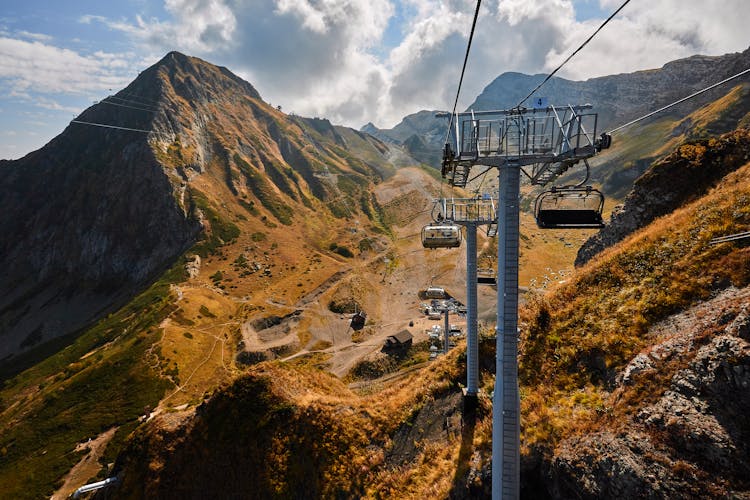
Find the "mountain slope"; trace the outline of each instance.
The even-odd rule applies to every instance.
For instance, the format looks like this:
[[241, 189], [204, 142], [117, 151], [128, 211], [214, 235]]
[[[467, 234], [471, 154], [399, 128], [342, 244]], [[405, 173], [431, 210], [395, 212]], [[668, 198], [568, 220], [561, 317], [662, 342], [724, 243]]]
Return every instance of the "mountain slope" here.
[[746, 129], [741, 129], [721, 137], [688, 142], [652, 165], [647, 172], [635, 181], [633, 189], [626, 198], [623, 206], [616, 210], [605, 227], [585, 242], [578, 252], [575, 265], [583, 265], [598, 253], [620, 241], [636, 230], [646, 226], [657, 218], [672, 212], [684, 204], [701, 196], [729, 173], [742, 166], [750, 156], [750, 132]]
[[[105, 472], [127, 436], [146, 416], [196, 402], [243, 369], [234, 359], [254, 338], [279, 353], [319, 343], [309, 314], [293, 314], [296, 304], [307, 301], [342, 325], [346, 323], [315, 299], [344, 277], [351, 280], [350, 263], [375, 257], [390, 242], [385, 213], [370, 188], [394, 173], [388, 146], [369, 136], [322, 120], [288, 116], [262, 102], [252, 86], [223, 69], [178, 53], [170, 53], [120, 92], [83, 112], [80, 121], [148, 130], [149, 134], [73, 123], [46, 147], [15, 162], [3, 162], [1, 227], [10, 238], [2, 240], [1, 318], [5, 322], [0, 334], [4, 355], [0, 396], [0, 491], [13, 498], [49, 497], [62, 483], [76, 485]], [[292, 341], [252, 328], [286, 315], [301, 320], [306, 331], [294, 330]], [[86, 460], [88, 439], [101, 445], [100, 462]], [[69, 481], [62, 478], [77, 463], [89, 468]]]
[[[638, 230], [579, 269], [573, 279], [550, 294], [532, 301], [523, 316], [528, 327], [522, 335], [521, 381], [529, 396], [523, 401], [525, 445], [531, 450], [526, 473], [543, 481], [552, 497], [578, 495], [588, 498], [615, 496], [680, 497], [720, 497], [746, 494], [750, 432], [745, 415], [749, 408], [744, 388], [750, 368], [747, 299], [750, 292], [750, 257], [746, 243], [710, 245], [711, 238], [748, 230], [750, 221], [747, 157], [740, 155], [741, 166], [723, 176], [713, 189]], [[665, 190], [674, 185], [672, 176], [659, 176], [666, 164], [655, 164], [645, 176]], [[705, 153], [694, 157], [698, 169], [712, 169], [714, 153], [710, 144], [721, 145], [722, 140], [708, 140]], [[686, 145], [674, 155], [684, 154], [692, 146]], [[747, 131], [737, 132], [747, 141]]]
[[[298, 225], [314, 211], [345, 218], [365, 210], [372, 217], [375, 211], [365, 188], [371, 182], [392, 174], [393, 168], [386, 158], [389, 151], [382, 143], [355, 131], [334, 127], [326, 120], [289, 117], [265, 104], [252, 86], [226, 70], [178, 53], [170, 53], [125, 89], [82, 113], [77, 120], [151, 131], [147, 134], [72, 123], [63, 133], [41, 149], [17, 161], [2, 161], [0, 181], [0, 229], [6, 237], [0, 245], [0, 336], [0, 357], [5, 365], [14, 356], [77, 331], [129, 299], [202, 237], [204, 241], [196, 250], [203, 255], [237, 236], [237, 225], [222, 207], [231, 202], [231, 211], [253, 219], [257, 228]], [[334, 174], [346, 174], [346, 194], [360, 199], [354, 208], [343, 205]]]

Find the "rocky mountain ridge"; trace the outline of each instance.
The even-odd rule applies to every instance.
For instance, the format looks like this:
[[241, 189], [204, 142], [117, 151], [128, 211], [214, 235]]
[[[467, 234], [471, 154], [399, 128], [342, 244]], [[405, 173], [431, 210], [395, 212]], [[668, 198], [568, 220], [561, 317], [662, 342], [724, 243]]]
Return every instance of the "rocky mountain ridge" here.
[[[376, 213], [365, 186], [392, 174], [388, 147], [370, 136], [332, 125], [326, 120], [287, 116], [263, 102], [253, 86], [226, 70], [173, 51], [142, 73], [128, 87], [83, 112], [76, 121], [148, 130], [149, 134], [74, 123], [43, 148], [19, 160], [0, 162], [0, 229], [5, 236], [0, 244], [0, 359], [4, 362], [53, 340], [69, 336], [120, 305], [176, 261], [177, 257], [202, 239], [201, 248], [216, 247], [236, 237], [237, 226], [222, 212], [228, 195], [237, 212], [251, 218], [257, 227], [296, 225], [295, 216], [318, 211], [338, 217]], [[345, 173], [345, 191], [362, 199], [353, 209], [342, 202], [337, 176]]]
[[750, 386], [750, 288], [735, 289], [729, 288], [708, 301], [666, 320], [651, 331], [657, 342], [647, 351], [636, 356], [621, 373], [621, 384], [632, 387], [642, 377], [666, 377], [666, 391], [647, 399], [623, 425], [563, 440], [547, 471], [552, 497], [604, 498], [666, 498], [683, 497], [698, 498], [743, 495], [750, 491], [749, 474], [750, 429], [744, 416], [750, 409], [750, 401], [743, 395]]
[[728, 174], [744, 165], [750, 158], [750, 130], [740, 129], [717, 138], [694, 141], [681, 145], [677, 150], [656, 162], [640, 177], [635, 181], [633, 189], [626, 197], [623, 205], [615, 209], [605, 227], [585, 242], [579, 250], [575, 262], [576, 267], [583, 265], [600, 252], [614, 245], [636, 231], [646, 226], [659, 217], [671, 213], [682, 205], [700, 197]]
[[[598, 130], [601, 132], [661, 107], [750, 67], [750, 49], [743, 52], [716, 56], [694, 56], [670, 62], [660, 68], [594, 78], [583, 81], [574, 81], [556, 77], [551, 78], [541, 90], [537, 92], [536, 97], [547, 97], [550, 104], [559, 105], [592, 103], [594, 112], [598, 113]], [[392, 129], [379, 129], [369, 125], [367, 132], [381, 138], [388, 138], [406, 146], [413, 156], [432, 166], [440, 159], [447, 126], [447, 119], [434, 118], [434, 112], [424, 110], [407, 116]], [[514, 107], [534, 88], [546, 78], [545, 74], [527, 75], [515, 72], [505, 72], [490, 83], [467, 109], [480, 110], [508, 109]], [[728, 91], [720, 87], [670, 110], [667, 116], [684, 116], [710, 102], [718, 99]], [[712, 133], [721, 133], [730, 131], [738, 124], [736, 122]], [[419, 146], [413, 151], [406, 145], [407, 139]], [[748, 83], [750, 79], [747, 75], [735, 81]]]

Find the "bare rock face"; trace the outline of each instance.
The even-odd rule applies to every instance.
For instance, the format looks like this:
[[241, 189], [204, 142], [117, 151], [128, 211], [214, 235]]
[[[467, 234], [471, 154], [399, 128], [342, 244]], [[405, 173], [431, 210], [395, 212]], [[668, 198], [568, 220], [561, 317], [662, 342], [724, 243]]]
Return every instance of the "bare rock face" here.
[[639, 229], [645, 227], [656, 219], [703, 195], [723, 177], [750, 161], [750, 131], [741, 129], [722, 136], [719, 140], [715, 140], [707, 147], [708, 140], [696, 141], [683, 146], [673, 153], [652, 165], [635, 183], [633, 189], [626, 198], [624, 204], [614, 210], [607, 225], [584, 243], [578, 252], [575, 262], [575, 266], [581, 266], [604, 249], [617, 243]]
[[[199, 221], [181, 206], [179, 188], [170, 172], [156, 157], [147, 134], [71, 123], [65, 131], [41, 149], [15, 161], [0, 161], [0, 266], [0, 366], [19, 354], [88, 326], [95, 319], [121, 305], [173, 263], [175, 259], [195, 242], [201, 229]], [[155, 113], [101, 103], [83, 111], [78, 120], [149, 130]], [[137, 95], [156, 109], [160, 98], [157, 71], [177, 62], [168, 55], [119, 94], [123, 100]]]
[[750, 493], [750, 393], [750, 343], [740, 335], [746, 334], [749, 326], [747, 303], [750, 298], [750, 289], [730, 289], [692, 311], [681, 314], [656, 327], [654, 332], [661, 340], [647, 352], [638, 354], [618, 379], [625, 389], [644, 374], [674, 370], [666, 389], [650, 386], [654, 396], [623, 423], [614, 426], [602, 425], [600, 431], [564, 440], [548, 466], [549, 491], [554, 498], [709, 498], [744, 497]]

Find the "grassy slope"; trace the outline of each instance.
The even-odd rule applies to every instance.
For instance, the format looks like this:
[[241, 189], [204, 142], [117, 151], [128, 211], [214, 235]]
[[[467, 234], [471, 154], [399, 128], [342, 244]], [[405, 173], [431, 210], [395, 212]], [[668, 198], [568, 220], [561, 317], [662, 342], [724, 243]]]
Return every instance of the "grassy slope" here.
[[68, 347], [28, 370], [6, 381], [0, 393], [3, 410], [0, 416], [0, 491], [9, 498], [40, 498], [49, 496], [58, 480], [78, 460], [79, 454], [74, 451], [76, 444], [113, 427], [123, 427], [115, 441], [121, 443], [143, 413], [156, 406], [170, 383], [159, 375], [159, 360], [150, 351], [160, 337], [159, 324], [173, 309], [169, 283], [182, 279], [183, 271], [181, 262], [127, 305], [82, 334]]
[[[523, 386], [524, 442], [526, 446], [542, 445], [552, 448], [559, 437], [581, 430], [614, 406], [609, 390], [614, 374], [649, 344], [645, 334], [650, 326], [727, 286], [745, 286], [750, 283], [750, 252], [738, 244], [708, 245], [711, 238], [745, 230], [750, 226], [750, 184], [745, 180], [750, 172], [749, 165], [729, 175], [709, 195], [657, 221], [601, 255], [579, 271], [571, 282], [561, 286], [549, 295], [536, 297], [523, 312], [524, 328], [520, 361], [521, 382]], [[684, 146], [685, 154], [691, 154], [689, 146]], [[651, 391], [663, 390], [654, 386]]]
[[[267, 363], [257, 366], [206, 402], [184, 428], [172, 432], [156, 424], [138, 433], [117, 466], [123, 468], [124, 483], [115, 493], [118, 498], [138, 498], [145, 485], [146, 496], [195, 495], [209, 487], [215, 496], [243, 494], [250, 498], [324, 497], [329, 498], [351, 496], [415, 498], [430, 489], [438, 496], [444, 496], [451, 485], [451, 475], [445, 473], [458, 454], [458, 441], [439, 448], [426, 442], [416, 446], [426, 455], [410, 467], [410, 474], [384, 466], [393, 443], [392, 438], [398, 428], [410, 423], [422, 407], [454, 390], [462, 372], [457, 351], [446, 358], [406, 377], [400, 383], [368, 395], [356, 395], [333, 376], [297, 363]], [[445, 464], [436, 468], [436, 460]], [[192, 481], [182, 480], [188, 474]]]

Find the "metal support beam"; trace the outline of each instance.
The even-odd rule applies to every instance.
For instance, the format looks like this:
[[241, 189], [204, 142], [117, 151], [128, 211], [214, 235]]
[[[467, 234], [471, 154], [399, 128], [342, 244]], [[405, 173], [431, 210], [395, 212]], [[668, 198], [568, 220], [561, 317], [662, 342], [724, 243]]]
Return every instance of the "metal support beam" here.
[[466, 277], [467, 283], [467, 384], [466, 395], [475, 397], [478, 393], [478, 343], [477, 312], [478, 308], [477, 291], [477, 223], [466, 224], [467, 273]]
[[518, 346], [518, 277], [520, 168], [519, 164], [507, 164], [499, 168], [498, 241], [498, 270], [496, 344], [496, 375], [493, 404], [492, 469], [492, 500], [518, 500], [520, 491], [520, 423], [517, 352]]

